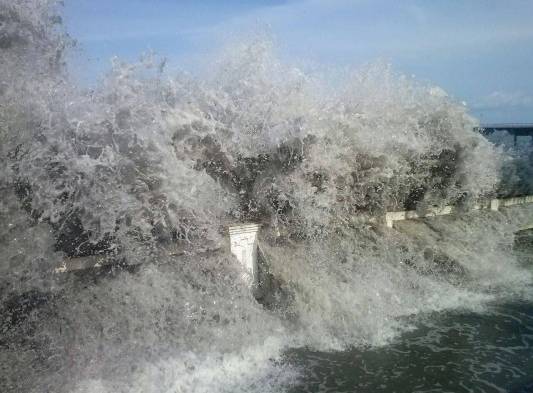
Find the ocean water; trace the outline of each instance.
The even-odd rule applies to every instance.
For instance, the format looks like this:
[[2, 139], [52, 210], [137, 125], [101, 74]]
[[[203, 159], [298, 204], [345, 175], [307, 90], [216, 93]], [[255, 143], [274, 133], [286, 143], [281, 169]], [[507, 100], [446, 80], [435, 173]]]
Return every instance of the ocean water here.
[[424, 322], [418, 322], [414, 331], [402, 335], [392, 344], [376, 349], [354, 349], [337, 353], [312, 351], [307, 349], [294, 350], [287, 353], [285, 361], [298, 366], [304, 370], [301, 380], [290, 392], [479, 392], [501, 392], [524, 393], [533, 392], [533, 303], [524, 301], [491, 305], [485, 314], [453, 312], [424, 316]]
[[[284, 361], [302, 369], [302, 376], [298, 383], [289, 391], [293, 393], [316, 392], [493, 392], [525, 393], [533, 392], [533, 301], [526, 299], [503, 302], [494, 302], [488, 305], [482, 313], [458, 310], [420, 315], [413, 320], [413, 330], [398, 337], [391, 344], [377, 348], [353, 348], [347, 351], [333, 352], [321, 352], [306, 348], [295, 349], [286, 353]], [[524, 267], [533, 270], [533, 231], [529, 230], [517, 233], [514, 248]]]

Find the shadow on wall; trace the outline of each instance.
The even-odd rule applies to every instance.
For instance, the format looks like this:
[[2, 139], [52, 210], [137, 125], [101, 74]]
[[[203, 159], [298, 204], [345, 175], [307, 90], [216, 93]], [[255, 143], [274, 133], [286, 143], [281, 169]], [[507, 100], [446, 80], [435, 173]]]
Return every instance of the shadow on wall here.
[[258, 267], [258, 273], [257, 282], [253, 289], [253, 294], [257, 301], [267, 309], [274, 311], [278, 310], [282, 310], [286, 311], [289, 307], [293, 298], [293, 295], [285, 282], [281, 278], [276, 277], [272, 274], [271, 265], [268, 257], [261, 249], [258, 245], [258, 259], [257, 263]]

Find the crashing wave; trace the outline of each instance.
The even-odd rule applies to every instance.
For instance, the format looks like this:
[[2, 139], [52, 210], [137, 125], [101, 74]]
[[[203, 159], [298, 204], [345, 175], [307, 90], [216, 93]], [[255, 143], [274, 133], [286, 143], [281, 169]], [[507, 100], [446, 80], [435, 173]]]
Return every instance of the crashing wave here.
[[[387, 210], [467, 203], [496, 193], [504, 155], [472, 129], [477, 124], [464, 107], [436, 87], [422, 84], [379, 62], [343, 76], [343, 83], [333, 83], [278, 61], [272, 42], [261, 39], [233, 46], [202, 76], [168, 76], [163, 63], [148, 55], [134, 65], [115, 60], [112, 69], [90, 92], [73, 83], [63, 56], [73, 43], [61, 28], [55, 1], [1, 1], [0, 6], [1, 87], [0, 92], [0, 215], [5, 226], [0, 229], [2, 326], [0, 362], [11, 365], [0, 379], [9, 391], [42, 391], [43, 385], [54, 391], [275, 391], [295, 381], [295, 371], [278, 363], [284, 347], [305, 345], [325, 349], [384, 344], [409, 327], [403, 317], [459, 307], [478, 308], [489, 299], [526, 290], [531, 280], [511, 253], [512, 239], [499, 229], [517, 230], [519, 222], [498, 212], [487, 218], [473, 215], [434, 227], [427, 224], [406, 224], [406, 234], [387, 232], [367, 220]], [[242, 282], [224, 239], [229, 222], [252, 220], [263, 224], [262, 252], [277, 289], [260, 306]], [[63, 259], [104, 254], [112, 263], [104, 269], [64, 276], [52, 272]], [[531, 213], [524, 207], [520, 221]]]

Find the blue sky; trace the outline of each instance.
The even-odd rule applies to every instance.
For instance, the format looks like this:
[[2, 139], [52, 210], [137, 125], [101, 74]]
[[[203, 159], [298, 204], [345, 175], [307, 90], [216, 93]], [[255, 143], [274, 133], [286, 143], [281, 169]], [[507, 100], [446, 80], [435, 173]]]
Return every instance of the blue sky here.
[[397, 70], [440, 86], [458, 100], [466, 101], [472, 112], [484, 122], [533, 122], [533, 1], [527, 0], [467, 0], [403, 0], [266, 0], [262, 1], [228, 0], [66, 0], [65, 21], [72, 36], [77, 39], [83, 51], [82, 61], [76, 60], [76, 71], [88, 82], [107, 69], [113, 56], [134, 60], [142, 53], [151, 50], [169, 59], [171, 67], [192, 70], [205, 62], [209, 55], [237, 37], [266, 29], [274, 36], [282, 56], [291, 62], [343, 67], [360, 65], [379, 59], [389, 61]]

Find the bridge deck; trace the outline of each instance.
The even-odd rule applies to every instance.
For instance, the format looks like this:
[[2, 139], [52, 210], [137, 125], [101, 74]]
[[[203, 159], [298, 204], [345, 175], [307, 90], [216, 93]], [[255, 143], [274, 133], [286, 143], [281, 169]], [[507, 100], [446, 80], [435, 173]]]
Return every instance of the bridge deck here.
[[501, 131], [505, 131], [514, 136], [514, 143], [516, 147], [518, 136], [531, 136], [531, 143], [533, 143], [533, 124], [529, 123], [501, 123], [499, 124], [482, 124], [474, 129], [484, 135], [489, 135], [495, 132]]

